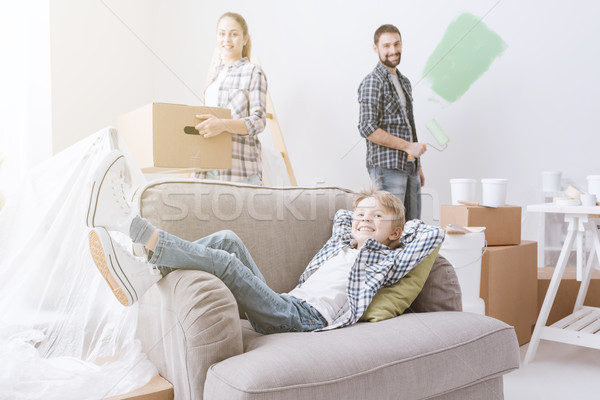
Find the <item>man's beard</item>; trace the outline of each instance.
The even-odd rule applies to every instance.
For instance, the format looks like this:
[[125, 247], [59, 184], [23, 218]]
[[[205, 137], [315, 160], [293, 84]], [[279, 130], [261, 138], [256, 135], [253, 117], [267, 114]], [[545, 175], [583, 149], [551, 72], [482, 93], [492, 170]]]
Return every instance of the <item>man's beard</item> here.
[[396, 65], [399, 65], [401, 60], [401, 53], [397, 53], [398, 57], [398, 61], [396, 62], [391, 62], [387, 56], [385, 59], [380, 58], [381, 63], [386, 66], [390, 68], [394, 68], [398, 66]]

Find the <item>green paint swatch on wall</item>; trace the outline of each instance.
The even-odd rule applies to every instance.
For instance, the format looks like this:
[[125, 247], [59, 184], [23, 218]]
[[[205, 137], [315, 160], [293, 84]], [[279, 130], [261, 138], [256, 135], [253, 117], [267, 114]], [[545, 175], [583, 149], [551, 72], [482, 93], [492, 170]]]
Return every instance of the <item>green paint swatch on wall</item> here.
[[460, 98], [481, 75], [486, 72], [494, 60], [503, 53], [507, 46], [500, 36], [490, 29], [478, 18], [471, 14], [464, 13], [449, 25], [443, 38], [429, 58], [426, 65], [423, 77], [430, 81], [435, 92], [449, 102], [453, 102]]

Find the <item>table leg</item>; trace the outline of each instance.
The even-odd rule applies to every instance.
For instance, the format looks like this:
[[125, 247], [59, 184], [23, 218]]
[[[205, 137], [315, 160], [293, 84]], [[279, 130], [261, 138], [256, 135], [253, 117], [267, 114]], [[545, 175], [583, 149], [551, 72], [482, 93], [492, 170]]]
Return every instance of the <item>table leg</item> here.
[[577, 239], [576, 262], [576, 277], [577, 281], [582, 281], [583, 277], [584, 250], [583, 245], [586, 230], [585, 226], [588, 221], [587, 215], [583, 215], [578, 217], [577, 226], [578, 230], [577, 235]]
[[568, 229], [566, 238], [564, 243], [550, 283], [531, 338], [525, 358], [523, 363], [526, 364], [533, 360], [538, 347], [542, 331], [546, 324], [550, 312], [568, 260], [578, 228], [577, 223], [578, 218], [570, 216], [565, 218], [568, 223]]
[[583, 272], [583, 277], [578, 293], [574, 308], [574, 312], [580, 309], [583, 305], [587, 292], [591, 278], [591, 273], [593, 269], [593, 264], [595, 252], [595, 248], [594, 244], [591, 248], [586, 265], [585, 269]]
[[593, 269], [593, 264], [597, 259], [600, 264], [600, 241], [599, 232], [597, 228], [597, 221], [592, 220], [589, 224], [591, 225], [590, 233], [592, 231], [592, 240], [584, 274], [584, 278], [581, 284], [578, 294], [574, 309], [575, 312], [580, 309], [583, 305], [589, 286]]

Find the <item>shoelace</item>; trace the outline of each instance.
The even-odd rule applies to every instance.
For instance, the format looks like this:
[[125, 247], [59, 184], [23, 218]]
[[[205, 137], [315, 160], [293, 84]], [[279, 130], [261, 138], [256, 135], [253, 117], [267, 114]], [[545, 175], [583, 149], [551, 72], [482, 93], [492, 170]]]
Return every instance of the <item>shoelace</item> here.
[[143, 257], [139, 257], [132, 254], [122, 245], [118, 242], [117, 244], [121, 249], [124, 254], [129, 258], [138, 262], [145, 264], [148, 269], [148, 272], [152, 275], [162, 275], [160, 271], [156, 265], [150, 263]]
[[162, 275], [162, 274], [156, 265], [150, 264], [149, 263], [150, 269], [150, 274], [153, 275]]
[[[128, 215], [131, 208], [130, 205], [125, 196], [125, 192], [123, 180], [121, 175], [119, 179], [113, 179], [111, 182], [112, 189], [112, 193], [117, 203], [125, 215]], [[122, 171], [121, 174], [122, 175]]]

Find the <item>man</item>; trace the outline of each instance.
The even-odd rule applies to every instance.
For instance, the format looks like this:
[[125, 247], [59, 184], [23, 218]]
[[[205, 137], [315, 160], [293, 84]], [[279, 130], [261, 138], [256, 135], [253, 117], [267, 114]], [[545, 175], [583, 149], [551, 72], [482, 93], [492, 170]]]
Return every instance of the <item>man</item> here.
[[366, 163], [372, 182], [381, 189], [393, 193], [403, 202], [406, 208], [406, 220], [419, 219], [421, 212], [421, 187], [424, 183], [424, 176], [419, 158], [426, 150], [426, 144], [418, 143], [413, 114], [411, 87], [409, 80], [398, 71], [397, 67], [401, 61], [402, 41], [400, 33], [396, 26], [387, 24], [379, 27], [374, 34], [374, 50], [379, 58], [379, 62], [373, 71], [363, 79], [358, 90], [358, 99], [360, 107], [359, 132], [367, 141], [367, 152]]

